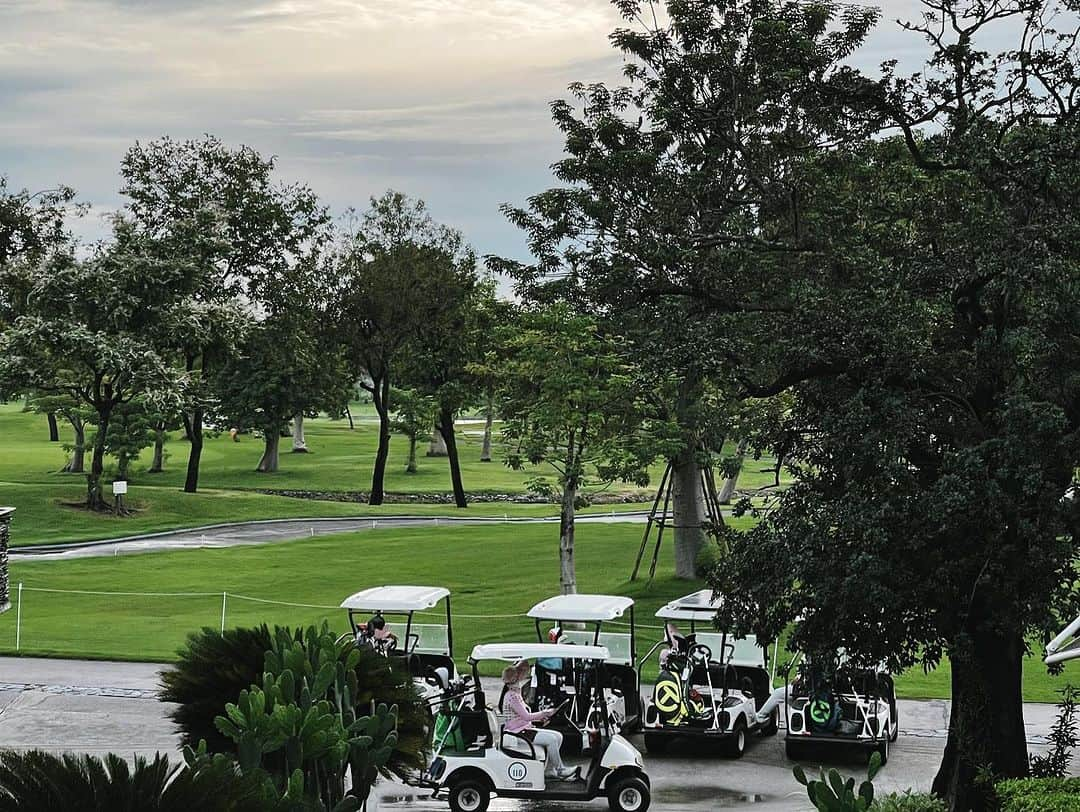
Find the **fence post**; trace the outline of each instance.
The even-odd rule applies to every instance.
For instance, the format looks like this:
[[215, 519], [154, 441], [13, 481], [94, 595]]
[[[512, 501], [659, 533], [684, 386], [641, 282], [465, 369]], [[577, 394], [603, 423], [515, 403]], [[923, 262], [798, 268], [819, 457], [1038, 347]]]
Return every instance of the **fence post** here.
[[225, 628], [226, 616], [226, 610], [227, 592], [223, 591], [222, 596], [221, 624], [220, 632], [223, 633]]
[[23, 583], [19, 581], [17, 595], [16, 631], [16, 651], [20, 651], [21, 641], [21, 610], [23, 587]]

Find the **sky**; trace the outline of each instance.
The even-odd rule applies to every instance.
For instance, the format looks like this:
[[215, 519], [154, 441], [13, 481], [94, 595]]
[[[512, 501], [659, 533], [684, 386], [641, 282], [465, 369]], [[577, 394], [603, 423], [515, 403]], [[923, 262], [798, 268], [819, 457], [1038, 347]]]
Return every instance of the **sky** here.
[[[551, 185], [550, 164], [559, 158], [562, 142], [549, 117], [548, 103], [566, 95], [569, 82], [618, 81], [621, 60], [606, 39], [621, 20], [606, 0], [0, 0], [0, 171], [14, 188], [44, 189], [64, 182], [94, 207], [77, 229], [85, 238], [103, 235], [103, 215], [120, 205], [118, 169], [123, 152], [134, 142], [169, 135], [180, 140], [211, 132], [228, 143], [246, 144], [277, 159], [281, 179], [308, 182], [337, 215], [390, 188], [425, 199], [434, 218], [462, 230], [479, 253], [527, 258], [523, 237], [498, 211], [501, 203], [518, 203]], [[882, 24], [860, 57], [871, 64], [893, 57], [915, 69], [923, 49], [917, 37], [901, 32], [894, 19], [918, 15], [917, 0], [886, 0]]]

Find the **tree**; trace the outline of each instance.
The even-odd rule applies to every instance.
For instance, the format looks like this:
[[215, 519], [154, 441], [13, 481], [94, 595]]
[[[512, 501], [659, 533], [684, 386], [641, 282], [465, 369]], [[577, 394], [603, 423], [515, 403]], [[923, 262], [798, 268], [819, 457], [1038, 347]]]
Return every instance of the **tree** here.
[[86, 443], [85, 428], [90, 415], [87, 409], [70, 396], [63, 394], [37, 394], [29, 403], [35, 411], [62, 417], [72, 426], [73, 440], [71, 444], [65, 444], [64, 448], [71, 456], [62, 470], [66, 473], [84, 473]]
[[416, 450], [418, 439], [433, 423], [436, 407], [432, 398], [411, 389], [401, 389], [393, 388], [391, 392], [394, 411], [391, 423], [392, 430], [406, 436], [409, 444], [406, 473], [411, 474], [417, 472], [417, 459]]
[[[170, 242], [170, 250], [188, 258], [195, 273], [184, 281], [195, 300], [208, 309], [224, 308], [224, 316], [239, 296], [271, 315], [291, 309], [295, 287], [289, 283], [294, 273], [304, 274], [303, 264], [328, 236], [329, 214], [306, 185], [274, 183], [275, 160], [246, 147], [230, 148], [210, 135], [198, 140], [176, 141], [166, 137], [149, 143], [136, 143], [122, 159], [123, 193], [128, 199], [127, 212], [142, 232], [158, 240]], [[212, 317], [196, 335], [176, 335], [176, 350], [194, 384], [184, 418], [187, 437], [191, 444], [184, 490], [190, 493], [197, 490], [206, 414], [215, 397], [205, 384], [228, 356], [235, 336], [227, 321]]]
[[[817, 197], [805, 222], [807, 246], [830, 246], [834, 272], [805, 293], [817, 316], [798, 320], [800, 346], [781, 340], [787, 372], [775, 383], [794, 386], [791, 413], [775, 428], [789, 439], [788, 458], [798, 480], [752, 534], [733, 540], [733, 561], [715, 574], [732, 616], [757, 617], [759, 633], [775, 632], [805, 610], [791, 643], [811, 652], [842, 647], [864, 663], [887, 661], [892, 669], [935, 666], [947, 655], [953, 672], [949, 737], [933, 789], [955, 810], [991, 808], [980, 773], [1017, 777], [1028, 771], [1021, 688], [1022, 665], [1030, 636], [1047, 638], [1077, 612], [1075, 556], [1080, 510], [1066, 494], [1080, 462], [1080, 346], [1073, 327], [1080, 318], [1080, 186], [1078, 102], [1080, 87], [1075, 16], [1055, 15], [1047, 3], [968, 3], [947, 1], [927, 5], [924, 20], [915, 26], [932, 44], [928, 69], [917, 78], [851, 79], [838, 95], [852, 115], [899, 133], [896, 138], [816, 157], [803, 167]], [[1003, 22], [1019, 38], [1013, 50], [995, 55], [980, 47]], [[1048, 26], [1065, 19], [1072, 30], [1060, 36]]]
[[214, 390], [219, 393], [221, 410], [236, 428], [258, 430], [264, 438], [264, 451], [255, 470], [265, 474], [278, 471], [280, 440], [291, 418], [304, 413], [315, 415], [324, 410], [340, 414], [348, 397], [350, 386], [340, 350], [331, 343], [328, 336], [318, 334], [318, 320], [299, 320], [280, 316], [269, 318], [250, 327], [239, 348], [239, 352], [219, 369], [214, 380]]
[[133, 400], [119, 405], [112, 413], [107, 434], [104, 440], [105, 453], [117, 459], [117, 479], [127, 481], [130, 473], [130, 466], [143, 450], [154, 443], [154, 428], [161, 417], [140, 396]]
[[565, 138], [565, 155], [553, 168], [562, 185], [531, 197], [526, 208], [504, 208], [509, 218], [527, 232], [535, 263], [493, 262], [493, 266], [517, 280], [522, 296], [543, 300], [561, 296], [584, 312], [601, 314], [632, 346], [657, 418], [675, 423], [680, 431], [656, 449], [672, 462], [676, 483], [676, 558], [679, 575], [693, 577], [696, 552], [704, 541], [700, 467], [732, 431], [732, 416], [746, 392], [739, 380], [773, 368], [776, 356], [767, 341], [787, 328], [792, 291], [828, 263], [798, 245], [801, 190], [793, 185], [793, 167], [820, 144], [848, 138], [850, 126], [829, 94], [846, 80], [845, 62], [877, 18], [873, 10], [791, 2], [663, 3], [663, 10], [635, 0], [617, 0], [613, 3], [632, 26], [615, 31], [611, 39], [626, 61], [626, 87], [570, 85], [574, 99], [552, 104], [553, 119]]
[[30, 287], [23, 312], [0, 338], [0, 377], [9, 387], [63, 394], [92, 409], [97, 427], [87, 485], [87, 506], [91, 509], [105, 509], [101, 480], [110, 422], [116, 410], [142, 394], [160, 400], [180, 397], [183, 382], [153, 345], [164, 323], [184, 324], [185, 303], [175, 295], [185, 271], [181, 264], [159, 260], [154, 249], [133, 235], [123, 222], [117, 222], [115, 241], [102, 247], [85, 262], [58, 253], [29, 270]]
[[[559, 551], [561, 591], [565, 594], [576, 593], [575, 544], [575, 515], [585, 487], [593, 483], [608, 483], [621, 478], [647, 483], [644, 462], [627, 447], [626, 439], [641, 430], [642, 416], [632, 374], [616, 339], [601, 332], [593, 320], [575, 313], [565, 305], [553, 305], [547, 308], [523, 312], [515, 325], [504, 328], [502, 346], [487, 364], [498, 383], [496, 391], [501, 416], [507, 464], [515, 469], [544, 464], [555, 471], [561, 506]], [[542, 478], [533, 483], [534, 487], [549, 487]]]
[[401, 375], [413, 387], [432, 398], [435, 405], [435, 429], [445, 446], [456, 507], [465, 508], [467, 503], [461, 472], [455, 422], [457, 415], [469, 404], [479, 400], [478, 380], [469, 373], [470, 365], [481, 360], [485, 337], [491, 337], [494, 325], [489, 317], [493, 312], [494, 287], [490, 281], [478, 285], [474, 260], [470, 251], [461, 263], [453, 262], [450, 257], [435, 267], [431, 281], [438, 292], [426, 319], [418, 327], [416, 334], [409, 343]]
[[391, 190], [378, 199], [372, 198], [370, 208], [360, 217], [340, 245], [337, 258], [338, 278], [335, 294], [335, 320], [338, 333], [346, 344], [351, 367], [362, 388], [370, 394], [379, 418], [379, 440], [373, 471], [369, 504], [378, 505], [383, 503], [385, 471], [391, 434], [391, 385], [404, 361], [406, 343], [417, 338], [423, 325], [436, 323], [454, 292], [453, 280], [472, 267], [475, 260], [460, 233], [432, 221], [422, 201], [415, 201]]

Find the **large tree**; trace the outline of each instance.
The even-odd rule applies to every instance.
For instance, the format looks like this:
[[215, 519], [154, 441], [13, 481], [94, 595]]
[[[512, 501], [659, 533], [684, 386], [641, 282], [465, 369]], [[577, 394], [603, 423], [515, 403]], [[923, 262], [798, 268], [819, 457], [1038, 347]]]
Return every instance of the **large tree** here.
[[65, 254], [55, 254], [28, 269], [28, 291], [20, 314], [0, 337], [0, 379], [9, 388], [63, 394], [92, 410], [97, 428], [87, 480], [87, 506], [92, 509], [105, 509], [102, 479], [110, 423], [115, 412], [142, 394], [160, 401], [180, 399], [183, 383], [156, 346], [164, 324], [184, 328], [188, 303], [177, 295], [187, 269], [182, 264], [160, 260], [157, 247], [134, 235], [128, 225], [119, 221], [114, 240], [98, 248], [92, 257], [82, 261]]
[[[185, 282], [196, 301], [207, 308], [226, 307], [238, 298], [268, 314], [287, 312], [293, 305], [292, 276], [302, 271], [314, 251], [328, 236], [329, 215], [306, 185], [281, 183], [274, 178], [275, 161], [246, 146], [231, 148], [211, 135], [198, 140], [178, 141], [168, 138], [132, 146], [121, 165], [128, 214], [142, 232], [169, 245], [169, 251], [186, 256], [195, 272]], [[184, 418], [190, 449], [184, 491], [197, 491], [206, 415], [215, 398], [208, 385], [215, 369], [228, 360], [235, 334], [222, 319], [223, 310], [209, 317], [195, 335], [176, 335], [176, 351], [194, 384]]]
[[[926, 17], [914, 27], [931, 41], [931, 59], [923, 76], [870, 81], [854, 76], [838, 99], [872, 126], [897, 130], [897, 138], [815, 156], [802, 169], [816, 196], [805, 217], [805, 246], [830, 247], [834, 274], [804, 294], [816, 315], [792, 320], [800, 341], [778, 341], [789, 362], [781, 383], [794, 384], [791, 411], [780, 425], [797, 481], [753, 533], [733, 541], [733, 560], [716, 574], [732, 617], [758, 618], [757, 631], [772, 634], [801, 615], [791, 641], [804, 651], [844, 650], [863, 663], [887, 662], [893, 669], [951, 661], [952, 697], [949, 736], [934, 788], [955, 811], [991, 807], [980, 774], [1015, 777], [1028, 771], [1021, 680], [1028, 639], [1046, 639], [1077, 612], [1076, 538], [1080, 509], [1066, 496], [1080, 464], [1080, 183], [1080, 60], [1077, 17], [1039, 2], [945, 2], [925, 3]], [[998, 56], [983, 50], [983, 40], [1014, 31], [1016, 47]], [[1054, 20], [1068, 28], [1060, 36], [1048, 26]]]
[[334, 311], [338, 336], [346, 344], [349, 360], [360, 386], [370, 394], [379, 419], [379, 437], [368, 502], [375, 505], [383, 503], [385, 473], [391, 435], [391, 386], [402, 374], [409, 342], [416, 342], [427, 325], [445, 323], [444, 315], [460, 297], [462, 287], [474, 273], [475, 257], [459, 232], [437, 223], [427, 213], [425, 203], [390, 190], [379, 198], [372, 198], [370, 208], [357, 218], [338, 248]]
[[833, 5], [786, 2], [669, 2], [660, 10], [635, 0], [616, 0], [614, 4], [632, 25], [612, 34], [612, 44], [626, 57], [626, 87], [571, 85], [573, 99], [552, 104], [554, 121], [565, 137], [565, 156], [553, 167], [560, 186], [531, 197], [527, 208], [507, 208], [510, 219], [527, 231], [535, 263], [497, 262], [529, 298], [557, 295], [575, 302], [583, 311], [600, 315], [631, 341], [657, 415], [680, 426], [674, 442], [658, 448], [672, 462], [676, 487], [676, 559], [680, 576], [693, 577], [696, 553], [705, 539], [699, 468], [732, 432], [738, 401], [748, 393], [738, 382], [751, 369], [770, 369], [775, 356], [766, 339], [785, 329], [799, 277], [816, 272], [824, 261], [805, 256], [798, 243], [801, 192], [792, 183], [792, 168], [804, 153], [847, 133], [828, 91], [846, 75], [843, 64], [877, 17], [873, 11], [850, 7], [841, 16]]

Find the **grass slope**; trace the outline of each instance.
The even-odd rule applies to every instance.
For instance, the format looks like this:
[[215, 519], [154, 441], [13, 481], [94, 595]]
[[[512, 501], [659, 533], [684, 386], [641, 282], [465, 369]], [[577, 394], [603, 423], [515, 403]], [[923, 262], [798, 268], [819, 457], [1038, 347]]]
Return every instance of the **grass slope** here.
[[[475, 643], [534, 638], [534, 625], [522, 616], [534, 602], [557, 592], [557, 528], [518, 525], [362, 532], [272, 545], [46, 562], [17, 562], [12, 565], [12, 582], [24, 582], [21, 653], [108, 658], [168, 660], [189, 630], [221, 623], [221, 591], [287, 603], [334, 607], [349, 593], [379, 583], [443, 584], [453, 592], [456, 653], [461, 662]], [[580, 525], [577, 552], [580, 591], [631, 595], [638, 602], [637, 617], [641, 627], [658, 625], [653, 613], [664, 602], [697, 587], [674, 579], [669, 548], [654, 582], [627, 582], [640, 531], [638, 525]], [[230, 627], [264, 622], [295, 625], [328, 619], [339, 631], [346, 628], [345, 614], [339, 609], [276, 605], [230, 597], [225, 610]], [[1023, 693], [1028, 701], [1055, 701], [1055, 691], [1067, 682], [1080, 683], [1080, 665], [1072, 663], [1061, 677], [1051, 678], [1037, 659], [1028, 660]], [[949, 681], [947, 665], [928, 675], [914, 671], [896, 681], [902, 697], [947, 698]], [[0, 615], [0, 653], [14, 653], [16, 612]], [[207, 595], [145, 597], [133, 595], [59, 594], [36, 589], [118, 592], [211, 593]], [[660, 635], [659, 628], [639, 628], [639, 651], [645, 652]]]

